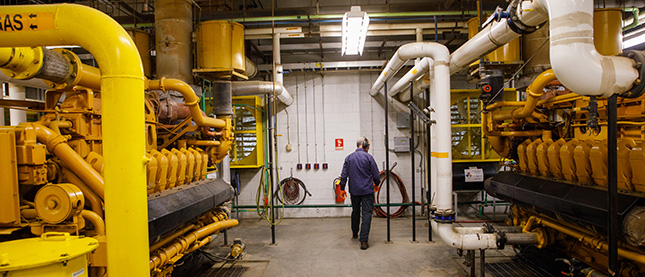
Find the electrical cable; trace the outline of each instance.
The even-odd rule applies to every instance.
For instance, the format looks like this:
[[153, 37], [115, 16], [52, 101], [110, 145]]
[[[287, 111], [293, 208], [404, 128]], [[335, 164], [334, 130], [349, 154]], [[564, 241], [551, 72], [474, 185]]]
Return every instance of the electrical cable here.
[[[402, 198], [402, 203], [408, 203], [409, 199], [405, 185], [400, 177], [395, 173], [390, 171], [390, 176], [394, 178], [394, 180], [398, 187]], [[380, 189], [385, 181], [386, 175], [386, 171], [384, 170], [378, 173], [381, 180], [379, 184], [375, 189], [376, 191], [375, 204], [380, 204], [379, 199], [380, 193]], [[404, 213], [408, 206], [400, 206], [397, 211], [389, 215], [389, 218], [395, 218], [400, 217]], [[384, 217], [388, 216], [386, 212], [379, 206], [374, 206], [373, 210], [376, 215], [380, 217]]]

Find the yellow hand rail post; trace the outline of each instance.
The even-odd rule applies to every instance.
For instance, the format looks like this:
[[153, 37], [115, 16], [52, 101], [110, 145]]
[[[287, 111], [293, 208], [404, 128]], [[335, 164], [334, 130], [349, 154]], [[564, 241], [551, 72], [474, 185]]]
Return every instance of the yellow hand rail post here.
[[103, 122], [102, 128], [103, 136], [105, 195], [108, 271], [109, 276], [149, 276], [149, 267], [146, 183], [144, 159], [145, 154], [144, 125], [144, 78], [141, 60], [136, 47], [130, 37], [119, 24], [108, 16], [96, 10], [85, 6], [69, 4], [57, 4], [55, 5], [5, 6], [0, 8], [0, 13], [9, 15], [11, 27], [0, 32], [0, 47], [76, 45], [83, 47], [95, 56], [101, 71]]

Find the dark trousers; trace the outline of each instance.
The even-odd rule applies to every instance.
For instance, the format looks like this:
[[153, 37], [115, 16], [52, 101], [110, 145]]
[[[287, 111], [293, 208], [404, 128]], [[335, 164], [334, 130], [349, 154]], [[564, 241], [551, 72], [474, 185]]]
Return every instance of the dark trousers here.
[[[374, 193], [366, 195], [361, 195], [359, 196], [351, 195], [351, 203], [352, 207], [351, 224], [353, 234], [359, 234], [359, 224], [360, 226], [360, 235], [359, 240], [363, 242], [367, 242], [369, 237], [369, 233], [371, 224], [372, 213], [374, 204]], [[361, 221], [361, 216], [362, 218], [362, 224]]]

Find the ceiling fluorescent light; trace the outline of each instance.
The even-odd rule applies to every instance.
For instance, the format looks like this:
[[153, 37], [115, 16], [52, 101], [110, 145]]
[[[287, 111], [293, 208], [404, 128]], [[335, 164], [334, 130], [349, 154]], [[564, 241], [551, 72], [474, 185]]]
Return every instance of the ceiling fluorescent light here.
[[639, 31], [636, 33], [631, 34], [627, 36], [626, 36], [623, 42], [623, 49], [631, 48], [632, 47], [645, 43], [645, 31]]
[[362, 55], [369, 23], [369, 17], [366, 12], [362, 12], [359, 6], [352, 6], [350, 12], [345, 12], [342, 22], [342, 55]]

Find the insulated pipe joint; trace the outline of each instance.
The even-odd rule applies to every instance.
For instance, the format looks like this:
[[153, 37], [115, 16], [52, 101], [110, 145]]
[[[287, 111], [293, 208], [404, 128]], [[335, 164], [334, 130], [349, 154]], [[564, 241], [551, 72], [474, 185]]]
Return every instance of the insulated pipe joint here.
[[451, 210], [438, 210], [433, 212], [435, 222], [440, 223], [447, 224], [451, 224], [455, 222], [455, 213], [454, 211], [450, 209]]
[[634, 60], [634, 68], [638, 70], [639, 76], [634, 82], [632, 87], [621, 95], [621, 97], [630, 98], [635, 98], [641, 96], [645, 91], [645, 82], [643, 81], [645, 77], [645, 52], [641, 51], [633, 50], [626, 50], [622, 55]]
[[530, 25], [523, 22], [521, 18], [520, 18], [524, 11], [531, 11], [535, 8], [532, 1], [512, 0], [507, 9], [509, 16], [507, 23], [510, 29], [515, 33], [523, 35], [532, 33], [536, 31], [544, 25], [546, 22], [545, 20], [537, 25]]
[[635, 69], [635, 61], [626, 57], [601, 55], [595, 48], [593, 36], [593, 0], [564, 1], [554, 0], [538, 0], [538, 6], [544, 6], [548, 12], [550, 31], [550, 61], [557, 78], [565, 87], [578, 94], [588, 96], [599, 96], [608, 97], [616, 94], [620, 95], [632, 88], [639, 77], [639, 70]]

